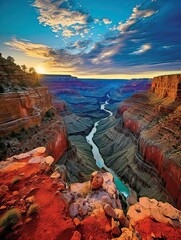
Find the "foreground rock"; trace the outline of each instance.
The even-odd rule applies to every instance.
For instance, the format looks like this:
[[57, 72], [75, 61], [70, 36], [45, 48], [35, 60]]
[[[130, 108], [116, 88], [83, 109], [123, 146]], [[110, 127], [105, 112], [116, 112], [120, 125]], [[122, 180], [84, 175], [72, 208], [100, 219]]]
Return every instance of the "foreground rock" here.
[[144, 198], [140, 198], [139, 202], [132, 206], [130, 206], [127, 215], [128, 219], [130, 219], [130, 226], [135, 226], [137, 222], [147, 218], [149, 218], [155, 221], [155, 222], [162, 223], [172, 226], [176, 228], [181, 226], [181, 212], [173, 207], [173, 206], [167, 203], [165, 203], [159, 202], [154, 199], [150, 199], [146, 197], [142, 197]]
[[[110, 173], [104, 172], [93, 172], [89, 182], [71, 184], [69, 188], [60, 177], [51, 179], [52, 172], [57, 173], [58, 168], [54, 169], [50, 169], [50, 161], [53, 167], [52, 157], [46, 155], [46, 149], [42, 147], [20, 155], [13, 156], [6, 166], [0, 170], [0, 238], [10, 240], [35, 240], [40, 239], [44, 240], [48, 239], [79, 240], [96, 240], [113, 239], [113, 238], [126, 240], [135, 239], [157, 239], [161, 238], [169, 240], [176, 240], [180, 239], [181, 233], [181, 212], [167, 203], [158, 202], [154, 199], [140, 198], [140, 201], [130, 207], [126, 216], [122, 209], [118, 191], [113, 181], [113, 177]], [[91, 187], [92, 179], [96, 176], [101, 180], [102, 185], [95, 189]], [[13, 217], [14, 221], [5, 220], [9, 215]]]
[[95, 174], [92, 174], [91, 177], [91, 189], [97, 189], [101, 187], [102, 187], [103, 181], [104, 183], [104, 179], [102, 175], [102, 174], [95, 172]]
[[[51, 239], [71, 239], [75, 228], [75, 226], [71, 218], [66, 213], [67, 205], [61, 197], [58, 189], [61, 182], [57, 181], [57, 184], [53, 184], [54, 179], [50, 179], [51, 172], [50, 167], [50, 163], [54, 164], [54, 159], [46, 154], [46, 149], [42, 147], [20, 155], [13, 156], [0, 171], [0, 192], [3, 191], [3, 195], [0, 196], [0, 227], [2, 230], [0, 234], [0, 239], [22, 240]], [[15, 225], [13, 224], [8, 230], [2, 221], [3, 216], [11, 209], [18, 209], [21, 214], [21, 219]], [[47, 168], [49, 169], [50, 173], [47, 173]], [[39, 160], [35, 162], [35, 158]], [[55, 194], [58, 190], [59, 194]]]
[[[68, 191], [64, 194], [64, 198], [69, 202], [70, 206], [70, 216], [83, 218], [88, 215], [95, 214], [99, 212], [104, 212], [109, 216], [116, 217], [116, 212], [115, 214], [114, 208], [119, 208], [121, 205], [119, 198], [119, 193], [113, 181], [113, 178], [111, 174], [106, 172], [102, 173], [94, 172], [91, 177], [91, 180], [87, 182], [71, 184], [70, 187], [70, 191]], [[96, 182], [96, 188], [92, 188], [92, 179], [96, 179], [94, 178], [98, 179], [98, 183], [102, 183], [101, 184], [97, 184], [97, 179]]]

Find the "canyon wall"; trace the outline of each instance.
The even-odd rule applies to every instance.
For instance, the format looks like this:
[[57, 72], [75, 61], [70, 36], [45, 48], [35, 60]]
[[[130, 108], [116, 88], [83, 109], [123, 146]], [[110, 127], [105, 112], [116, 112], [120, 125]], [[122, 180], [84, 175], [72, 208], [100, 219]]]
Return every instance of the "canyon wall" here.
[[27, 129], [41, 124], [42, 119], [47, 111], [52, 108], [51, 97], [46, 87], [40, 87], [36, 88], [30, 88], [25, 91], [16, 92], [2, 93], [0, 95], [0, 136], [5, 136], [12, 132], [18, 132], [21, 128]]
[[174, 74], [176, 75], [159, 76], [154, 78], [152, 84], [151, 88], [151, 92], [154, 93], [158, 94], [159, 96], [163, 98], [167, 97], [175, 101], [176, 100], [181, 100], [181, 79], [179, 74]]
[[138, 146], [137, 155], [140, 155], [148, 165], [155, 173], [155, 177], [159, 175], [160, 181], [160, 187], [164, 187], [178, 208], [181, 208], [181, 194], [180, 190], [181, 180], [181, 150], [180, 146], [181, 138], [180, 126], [181, 120], [180, 84], [181, 80], [181, 75], [174, 75], [172, 76], [163, 76], [154, 78], [150, 92], [133, 95], [132, 97], [121, 103], [118, 111], [122, 118], [123, 127], [131, 132], [138, 141]]
[[27, 151], [38, 146], [46, 146], [48, 154], [50, 154], [54, 157], [56, 161], [63, 155], [68, 148], [68, 142], [66, 130], [62, 119], [57, 113], [53, 107], [50, 93], [48, 91], [47, 87], [37, 87], [35, 88], [29, 88], [16, 92], [8, 92], [0, 94], [0, 125], [1, 147], [0, 154], [2, 159], [9, 156], [13, 154], [17, 154], [23, 151]]

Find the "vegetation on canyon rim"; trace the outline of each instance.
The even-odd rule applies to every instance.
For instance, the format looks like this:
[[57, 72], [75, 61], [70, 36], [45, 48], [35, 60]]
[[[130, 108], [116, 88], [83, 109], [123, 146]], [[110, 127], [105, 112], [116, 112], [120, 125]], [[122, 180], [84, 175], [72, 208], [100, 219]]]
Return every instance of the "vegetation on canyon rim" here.
[[20, 210], [16, 208], [11, 208], [13, 209], [8, 210], [4, 215], [1, 219], [0, 217], [0, 227], [2, 230], [3, 231], [7, 231], [8, 229], [12, 229], [12, 227], [16, 225], [20, 220], [21, 218], [21, 214]]
[[42, 76], [36, 72], [36, 71], [33, 67], [27, 68], [25, 64], [20, 66], [16, 64], [14, 58], [10, 56], [7, 57], [7, 59], [3, 57], [1, 53], [0, 54], [0, 70], [1, 74], [0, 83], [0, 93], [6, 92], [11, 90], [14, 91], [19, 91], [24, 88], [31, 87], [36, 87], [41, 86], [41, 80]]

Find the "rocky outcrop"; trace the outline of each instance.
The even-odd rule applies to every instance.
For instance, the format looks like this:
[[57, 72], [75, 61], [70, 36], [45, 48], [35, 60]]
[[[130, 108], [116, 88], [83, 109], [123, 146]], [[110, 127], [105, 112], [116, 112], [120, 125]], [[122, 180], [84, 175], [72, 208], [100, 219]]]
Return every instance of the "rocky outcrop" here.
[[[181, 114], [180, 101], [180, 83], [181, 75], [174, 75], [172, 76], [167, 76], [157, 77], [153, 79], [151, 91], [153, 93], [145, 93], [133, 95], [133, 96], [121, 104], [119, 109], [119, 113], [122, 117], [122, 121], [123, 129], [131, 133], [136, 140], [138, 148], [135, 158], [136, 162], [144, 168], [148, 172], [153, 172], [153, 176], [160, 178], [159, 184], [161, 188], [165, 188], [170, 195], [173, 201], [180, 210], [181, 206], [181, 194], [180, 190], [181, 180], [181, 170], [180, 131]], [[144, 166], [144, 163], [141, 159], [142, 157], [147, 165]], [[164, 92], [167, 92], [166, 96]]]
[[134, 205], [129, 207], [127, 214], [127, 218], [129, 219], [129, 228], [122, 228], [122, 235], [116, 240], [141, 239], [160, 239], [175, 240], [180, 239], [181, 233], [181, 212], [176, 209], [171, 205], [167, 203], [158, 202], [154, 199], [150, 199], [148, 198], [144, 197], [139, 199], [139, 202]]
[[22, 89], [17, 92], [6, 92], [0, 94], [0, 138], [1, 136], [0, 145], [0, 159], [3, 160], [7, 157], [24, 151], [28, 151], [43, 144], [47, 148], [47, 152], [53, 156], [56, 161], [63, 155], [68, 148], [68, 142], [66, 130], [62, 119], [55, 110], [52, 105], [52, 101], [50, 93], [48, 91], [47, 87], [38, 87], [34, 88], [28, 88], [25, 90]]
[[[51, 166], [55, 164], [55, 160], [51, 156], [47, 156], [47, 152], [45, 148], [41, 147], [26, 153], [14, 156], [6, 160], [6, 164], [0, 171], [0, 192], [3, 193], [3, 197], [0, 193], [0, 239], [6, 239], [17, 240], [22, 239], [26, 240], [30, 239], [35, 240], [40, 238], [43, 239], [69, 239], [72, 237], [75, 227], [71, 218], [67, 215], [66, 210], [67, 206], [66, 203], [60, 195], [59, 189], [61, 188], [62, 182], [60, 178], [56, 181], [50, 178], [51, 172], [52, 174]], [[10, 209], [17, 209], [20, 214], [20, 220], [13, 222], [10, 226], [8, 220], [6, 224], [4, 224], [3, 217], [8, 216]]]
[[[132, 239], [138, 240], [143, 239], [157, 239], [161, 238], [171, 240], [179, 240], [181, 233], [181, 212], [169, 204], [156, 201], [155, 199], [144, 198], [140, 198], [139, 202], [129, 207], [127, 214], [125, 215], [122, 209], [118, 191], [113, 181], [113, 177], [110, 173], [104, 172], [93, 172], [91, 179], [98, 176], [103, 178], [102, 186], [96, 189], [91, 189], [91, 180], [83, 183], [75, 183], [68, 186], [64, 177], [54, 169], [55, 159], [51, 156], [47, 156], [47, 152], [45, 147], [40, 147], [29, 152], [14, 156], [8, 159], [0, 171], [0, 235], [1, 239], [22, 240], [51, 239], [58, 239], [71, 240], [80, 239], [84, 240], [121, 239], [127, 240]], [[10, 220], [13, 215], [13, 221]]]
[[40, 87], [35, 89], [31, 88], [25, 91], [17, 92], [4, 93], [0, 94], [0, 136], [6, 136], [12, 132], [17, 132], [23, 129], [27, 129], [32, 127], [41, 125], [42, 119], [45, 115], [47, 111], [51, 109], [52, 107], [51, 97], [46, 87]]
[[180, 74], [176, 74], [174, 75], [170, 75], [155, 77], [152, 82], [151, 90], [149, 90], [153, 93], [155, 93], [158, 95], [162, 98], [166, 98], [166, 97], [170, 98], [174, 101], [177, 100], [177, 101], [181, 100], [181, 76]]

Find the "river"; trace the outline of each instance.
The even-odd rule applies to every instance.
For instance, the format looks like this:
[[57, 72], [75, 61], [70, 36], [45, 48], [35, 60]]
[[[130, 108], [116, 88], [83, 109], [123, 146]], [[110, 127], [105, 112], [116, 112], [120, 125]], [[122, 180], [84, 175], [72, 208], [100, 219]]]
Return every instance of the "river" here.
[[113, 175], [116, 186], [120, 193], [124, 195], [127, 198], [129, 195], [129, 190], [123, 183], [120, 179], [112, 169], [107, 167], [104, 162], [104, 160], [99, 150], [99, 149], [93, 140], [94, 134], [95, 134], [97, 130], [97, 126], [99, 125], [101, 121], [105, 120], [113, 115], [113, 113], [105, 108], [109, 103], [109, 94], [107, 94], [107, 101], [106, 99], [105, 103], [101, 104], [100, 109], [105, 111], [105, 112], [109, 113], [109, 116], [102, 119], [94, 123], [94, 125], [91, 131], [86, 137], [87, 142], [91, 145], [92, 149], [92, 153], [94, 158], [96, 162], [96, 164], [100, 169], [103, 168], [107, 171], [111, 173]]

